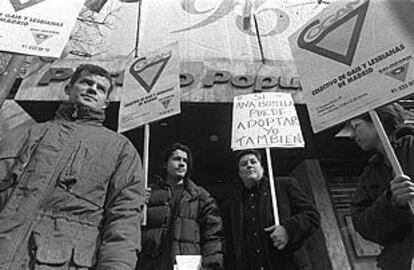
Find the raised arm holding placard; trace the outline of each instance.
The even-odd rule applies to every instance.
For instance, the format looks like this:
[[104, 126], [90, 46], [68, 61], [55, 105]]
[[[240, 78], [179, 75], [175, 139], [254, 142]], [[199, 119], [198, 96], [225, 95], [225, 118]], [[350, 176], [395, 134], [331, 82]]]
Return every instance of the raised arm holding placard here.
[[[290, 43], [300, 77], [314, 133], [352, 119], [355, 139], [362, 149], [376, 151], [361, 178], [361, 184], [355, 196], [353, 215], [356, 230], [365, 238], [386, 246], [378, 259], [381, 269], [414, 269], [414, 264], [410, 267], [414, 252], [413, 214], [408, 207], [413, 195], [413, 183], [409, 180], [414, 178], [414, 155], [413, 136], [407, 129], [396, 126], [389, 130], [388, 125], [399, 118], [399, 113], [395, 110], [385, 119], [379, 116], [383, 123], [374, 124], [368, 114], [374, 115], [373, 110], [414, 93], [414, 71], [412, 61], [414, 55], [413, 20], [409, 11], [414, 9], [413, 1], [399, 1], [385, 0], [381, 1], [363, 0], [359, 1], [340, 1], [331, 4], [290, 37]], [[383, 124], [386, 132], [385, 137], [380, 129]], [[388, 148], [389, 141], [394, 145]], [[383, 112], [383, 107], [378, 112]]]
[[[381, 269], [394, 269], [409, 270], [414, 254], [414, 246], [413, 215], [410, 210], [408, 202], [414, 200], [414, 184], [411, 180], [414, 176], [414, 126], [404, 125], [406, 111], [396, 103], [376, 109], [377, 113], [365, 114], [351, 120], [350, 124], [353, 129], [353, 138], [364, 151], [375, 151], [363, 173], [352, 204], [352, 218], [356, 229], [364, 238], [385, 246], [378, 258], [378, 262]], [[375, 118], [377, 114], [392, 144], [398, 160], [390, 161], [371, 117]], [[403, 173], [394, 172], [391, 163], [399, 161]]]

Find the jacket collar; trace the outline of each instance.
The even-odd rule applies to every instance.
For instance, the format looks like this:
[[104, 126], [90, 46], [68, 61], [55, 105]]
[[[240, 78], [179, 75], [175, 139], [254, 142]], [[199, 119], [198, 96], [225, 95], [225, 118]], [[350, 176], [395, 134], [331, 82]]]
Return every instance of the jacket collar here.
[[[199, 187], [191, 180], [187, 178], [185, 179], [184, 180], [184, 190], [186, 190], [190, 196], [192, 201], [193, 200], [196, 199], [199, 195]], [[162, 177], [158, 175], [156, 175], [155, 178], [158, 185], [163, 188], [171, 188], [171, 186], [162, 179]]]
[[184, 184], [185, 188], [191, 196], [192, 199], [196, 199], [199, 195], [198, 196], [199, 187], [191, 180], [187, 178], [185, 179], [184, 180]]
[[386, 159], [385, 158], [381, 153], [377, 152], [371, 156], [368, 160], [368, 163], [371, 164], [371, 163], [373, 164], [378, 163], [376, 164], [381, 163], [386, 163]]
[[102, 126], [102, 124], [105, 119], [105, 110], [99, 111], [95, 111], [86, 106], [75, 103], [65, 101], [61, 104], [58, 109], [56, 113], [55, 119], [62, 120], [62, 119], [70, 121], [74, 121], [98, 126]]
[[267, 177], [265, 176], [263, 176], [257, 183], [257, 184], [250, 189], [247, 189], [243, 183], [243, 188], [245, 192], [249, 193], [254, 192], [260, 192], [266, 189], [269, 185], [269, 181]]

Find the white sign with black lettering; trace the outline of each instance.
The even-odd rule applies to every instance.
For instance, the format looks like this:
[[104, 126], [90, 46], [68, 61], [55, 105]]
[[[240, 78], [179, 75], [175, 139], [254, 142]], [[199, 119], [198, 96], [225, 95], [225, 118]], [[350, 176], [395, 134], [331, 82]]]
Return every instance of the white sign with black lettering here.
[[290, 43], [299, 74], [313, 129], [316, 133], [320, 131], [408, 95], [414, 92], [414, 70], [413, 66], [414, 52], [414, 18], [411, 13], [414, 8], [414, 1], [375, 0], [356, 0], [354, 1], [340, 1], [329, 6], [290, 37]]
[[118, 131], [122, 132], [180, 113], [179, 63], [178, 43], [171, 43], [144, 56], [132, 60], [128, 63], [124, 77], [124, 85], [122, 90], [119, 115], [119, 122]]
[[294, 102], [290, 94], [284, 93], [267, 92], [236, 96], [234, 99], [233, 108], [232, 142], [231, 147], [235, 150], [259, 148], [278, 147], [288, 148], [299, 147], [304, 147], [304, 140], [302, 134], [298, 117], [294, 106]]
[[85, 0], [58, 1], [54, 0], [0, 0], [0, 51], [5, 51], [24, 54], [53, 57], [60, 57], [64, 48]]

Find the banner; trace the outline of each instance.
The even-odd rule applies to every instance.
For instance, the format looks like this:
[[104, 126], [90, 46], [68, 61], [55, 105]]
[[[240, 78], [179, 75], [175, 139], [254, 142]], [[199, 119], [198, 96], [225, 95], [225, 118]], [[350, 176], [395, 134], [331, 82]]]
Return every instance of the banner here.
[[260, 48], [256, 31], [255, 23], [251, 19], [254, 13], [257, 20], [264, 58], [268, 61], [289, 61], [293, 59], [287, 38], [325, 6], [314, 1], [293, 0], [285, 1], [263, 0], [258, 1], [244, 0], [152, 0], [150, 1], [142, 1], [141, 12], [142, 10], [139, 48], [142, 55], [156, 47], [160, 47], [172, 42], [178, 41], [180, 57], [185, 61], [202, 61], [206, 59], [226, 59], [248, 61], [262, 61]]
[[354, 1], [343, 1], [330, 5], [290, 37], [290, 43], [300, 77], [312, 124], [313, 130], [318, 132], [336, 124], [340, 123], [373, 109], [406, 96], [414, 92], [414, 71], [412, 62], [414, 53], [414, 18], [411, 13], [414, 8], [414, 2], [405, 0], [396, 1], [392, 0], [358, 0]]
[[266, 93], [242, 95], [234, 97], [233, 110], [232, 139], [231, 147], [235, 150], [259, 148], [281, 147], [285, 148], [304, 147], [304, 140], [302, 134], [298, 117], [294, 106], [294, 102], [290, 94], [282, 93], [275, 93], [269, 92]]
[[121, 102], [120, 107], [118, 132], [123, 132], [148, 123], [180, 113], [179, 63], [178, 48], [178, 43], [173, 43], [150, 53], [145, 56], [134, 59], [127, 64], [124, 76], [124, 86], [120, 98]]
[[24, 54], [53, 57], [60, 57], [67, 42], [70, 34], [85, 0], [58, 1], [54, 0], [30, 0], [26, 1], [18, 0], [2, 0], [0, 3], [0, 51], [5, 51]]

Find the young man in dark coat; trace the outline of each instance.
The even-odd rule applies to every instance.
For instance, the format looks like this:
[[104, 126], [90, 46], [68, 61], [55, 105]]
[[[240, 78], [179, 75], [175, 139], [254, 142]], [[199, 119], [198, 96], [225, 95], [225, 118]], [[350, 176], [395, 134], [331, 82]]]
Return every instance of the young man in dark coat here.
[[412, 263], [414, 256], [414, 216], [409, 209], [408, 202], [414, 200], [414, 184], [411, 180], [414, 176], [414, 126], [403, 125], [408, 112], [396, 103], [376, 109], [378, 115], [388, 136], [405, 175], [401, 176], [395, 176], [375, 128], [369, 115], [365, 114], [351, 120], [350, 125], [353, 130], [353, 138], [363, 151], [374, 151], [373, 155], [360, 178], [360, 182], [352, 203], [352, 217], [355, 228], [364, 238], [382, 245], [384, 248], [377, 259], [379, 267], [384, 270], [407, 270], [414, 269]]
[[225, 251], [225, 262], [226, 270], [271, 270], [308, 269], [305, 264], [298, 265], [297, 262], [305, 259], [295, 257], [300, 253], [295, 253], [312, 234], [315, 229], [319, 227], [320, 218], [319, 214], [313, 205], [300, 188], [295, 178], [287, 177], [279, 177], [275, 179], [278, 206], [279, 210], [280, 225], [275, 225], [271, 200], [269, 180], [265, 177], [260, 154], [257, 150], [242, 150], [237, 157], [239, 175], [243, 184], [239, 190], [235, 191], [228, 200], [223, 203], [223, 222], [225, 230], [226, 247]]
[[113, 87], [110, 74], [99, 66], [91, 65], [80, 65], [65, 89], [70, 101], [61, 104], [54, 119], [45, 123], [37, 123], [18, 127], [10, 132], [0, 143], [0, 269], [8, 270], [21, 269], [92, 269], [100, 270], [115, 269], [130, 270], [134, 269], [140, 247], [140, 222], [145, 193], [142, 174], [140, 157], [132, 144], [123, 136], [107, 129], [102, 124], [105, 117], [105, 109], [109, 103], [108, 97]]
[[155, 182], [150, 185], [151, 192], [148, 204], [147, 225], [143, 231], [143, 251], [137, 269], [142, 270], [172, 270], [177, 255], [201, 255], [201, 263], [202, 269], [223, 269], [223, 231], [220, 213], [215, 201], [207, 191], [189, 179], [192, 167], [192, 154], [188, 147], [180, 143], [176, 143], [171, 145], [163, 152], [159, 177], [156, 177]]

